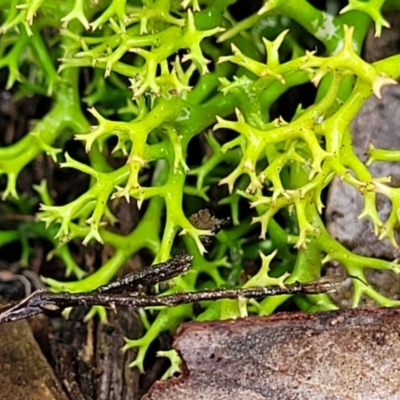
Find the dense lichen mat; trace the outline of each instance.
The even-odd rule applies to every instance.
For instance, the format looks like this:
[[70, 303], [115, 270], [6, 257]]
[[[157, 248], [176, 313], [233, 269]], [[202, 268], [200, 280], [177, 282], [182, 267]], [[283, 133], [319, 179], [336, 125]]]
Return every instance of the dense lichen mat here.
[[[312, 281], [324, 275], [325, 264], [338, 261], [353, 278], [352, 306], [357, 306], [365, 295], [384, 307], [399, 305], [399, 301], [386, 297], [366, 282], [365, 269], [400, 271], [397, 261], [353, 255], [327, 232], [322, 214], [328, 185], [336, 176], [358, 190], [364, 198], [363, 212], [357, 217], [371, 219], [376, 236], [398, 247], [395, 235], [400, 216], [400, 189], [391, 185], [388, 176], [373, 177], [352, 147], [350, 124], [368, 97], [381, 99], [384, 86], [395, 85], [400, 73], [400, 54], [368, 64], [360, 55], [369, 29], [374, 26], [377, 37], [390, 26], [381, 14], [384, 9], [400, 9], [399, 0], [352, 0], [345, 6], [338, 1], [328, 1], [324, 12], [305, 0], [238, 1], [234, 0], [100, 0], [96, 2], [77, 0], [0, 0], [0, 69], [7, 93], [20, 100], [34, 96], [50, 100], [49, 110], [32, 122], [21, 137], [0, 133], [0, 189], [2, 193], [0, 247], [21, 243], [20, 262], [28, 265], [35, 239], [47, 240], [48, 258], [60, 259], [67, 278], [46, 271], [44, 282], [52, 291], [87, 292], [110, 282], [134, 254], [141, 254], [147, 263], [162, 263], [182, 251], [194, 256], [190, 272], [173, 279], [172, 285], [157, 287], [163, 294], [212, 288], [255, 287]], [[143, 370], [143, 361], [150, 344], [162, 331], [175, 329], [184, 319], [208, 320], [270, 314], [290, 298], [295, 306], [306, 311], [329, 310], [337, 308], [328, 295], [268, 297], [261, 301], [238, 299], [154, 309], [140, 314], [147, 331], [140, 340], [127, 340], [125, 348], [138, 347], [140, 352], [131, 365]], [[36, 162], [51, 164], [52, 171], [62, 168], [67, 188], [60, 193], [55, 173], [43, 173], [40, 179], [23, 185], [23, 173]], [[303, 92], [316, 90], [292, 112], [283, 112], [282, 99], [298, 86]], [[399, 151], [370, 147], [368, 163], [400, 160]], [[217, 231], [209, 228], [196, 213], [207, 208], [224, 221]], [[387, 196], [393, 208], [385, 222], [377, 215], [376, 194]], [[101, 253], [94, 261], [76, 262], [84, 245], [88, 254]], [[91, 309], [88, 318], [98, 313], [105, 320], [107, 312], [99, 307]], [[116, 217], [116, 210], [129, 203], [129, 212]], [[67, 177], [80, 175], [79, 188]], [[278, 118], [271, 118], [278, 108]]]

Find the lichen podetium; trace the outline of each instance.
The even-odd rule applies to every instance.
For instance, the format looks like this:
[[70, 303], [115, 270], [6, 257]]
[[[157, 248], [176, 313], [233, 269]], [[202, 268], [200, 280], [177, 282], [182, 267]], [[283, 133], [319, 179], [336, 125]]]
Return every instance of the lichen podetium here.
[[[359, 55], [370, 25], [375, 24], [376, 35], [389, 26], [380, 12], [384, 6], [400, 9], [400, 0], [351, 0], [345, 8], [323, 12], [304, 0], [265, 0], [255, 12], [243, 18], [234, 6], [245, 2], [233, 0], [100, 0], [96, 2], [77, 0], [0, 0], [0, 67], [7, 72], [7, 88], [18, 98], [36, 95], [50, 98], [51, 108], [18, 142], [0, 147], [0, 174], [2, 178], [2, 213], [10, 204], [29, 214], [39, 207], [36, 220], [25, 221], [11, 229], [0, 229], [0, 246], [21, 240], [23, 262], [27, 263], [30, 251], [28, 238], [45, 238], [54, 247], [50, 254], [62, 259], [68, 280], [43, 279], [52, 291], [88, 292], [111, 281], [130, 257], [146, 248], [155, 262], [163, 262], [182, 249], [193, 256], [192, 271], [176, 278], [166, 292], [193, 291], [206, 287], [247, 287], [310, 281], [320, 277], [326, 262], [338, 260], [355, 279], [353, 305], [357, 306], [364, 294], [384, 306], [400, 305], [363, 283], [365, 267], [400, 272], [398, 263], [351, 254], [328, 233], [321, 216], [324, 205], [320, 195], [336, 175], [360, 191], [366, 202], [361, 217], [372, 219], [376, 234], [397, 246], [393, 229], [399, 223], [400, 189], [388, 186], [386, 177], [374, 178], [352, 150], [349, 124], [369, 95], [381, 98], [383, 86], [394, 84], [400, 75], [400, 54], [369, 65]], [[223, 319], [251, 314], [268, 315], [291, 296], [276, 296], [261, 301], [225, 300], [204, 303], [199, 316], [190, 305], [151, 310], [155, 315], [151, 324], [145, 323], [148, 332], [139, 340], [127, 340], [125, 348], [138, 347], [138, 355], [131, 365], [142, 369], [148, 347], [161, 331], [174, 330], [184, 319]], [[21, 171], [37, 157], [50, 157], [62, 168], [77, 170], [90, 177], [87, 190], [68, 203], [55, 205], [45, 180], [34, 187], [38, 196], [30, 200], [16, 184]], [[270, 119], [271, 108], [289, 89], [311, 82], [317, 89], [315, 102], [307, 107], [298, 107], [293, 117]], [[113, 249], [108, 259], [89, 276], [75, 261], [68, 244], [79, 241], [90, 248], [96, 241]], [[210, 247], [204, 248], [202, 237], [214, 235], [211, 231], [197, 228], [188, 220], [191, 213], [205, 207], [222, 209], [232, 222], [215, 235]], [[116, 221], [112, 207], [121, 202], [137, 202], [140, 218], [131, 232], [124, 235], [109, 229]], [[309, 311], [328, 310], [336, 307], [326, 294], [292, 298], [299, 308]], [[375, 204], [376, 193], [387, 195], [394, 206], [387, 222], [380, 221]], [[66, 152], [65, 145], [73, 136], [87, 154], [87, 162], [79, 161]], [[370, 161], [399, 160], [399, 151], [373, 149]], [[262, 267], [256, 275], [247, 279], [243, 268], [246, 259], [258, 259]], [[205, 149], [203, 161], [198, 160], [200, 142]], [[104, 310], [96, 308], [89, 313], [106, 317]], [[118, 168], [110, 160], [124, 160]]]

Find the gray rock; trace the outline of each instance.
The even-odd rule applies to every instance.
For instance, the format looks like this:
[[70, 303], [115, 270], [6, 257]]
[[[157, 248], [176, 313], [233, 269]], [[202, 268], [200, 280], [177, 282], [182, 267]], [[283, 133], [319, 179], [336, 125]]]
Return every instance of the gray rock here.
[[[328, 230], [333, 237], [338, 240], [348, 248], [358, 254], [377, 258], [392, 259], [400, 257], [400, 249], [394, 249], [388, 239], [378, 240], [373, 231], [373, 224], [368, 218], [356, 219], [363, 212], [364, 202], [363, 196], [355, 188], [335, 177], [329, 189], [326, 211], [326, 221]], [[383, 91], [383, 100], [378, 100], [375, 96], [368, 99], [353, 122], [351, 126], [354, 150], [361, 161], [366, 162], [367, 158], [366, 154], [370, 142], [377, 148], [388, 149], [400, 149], [400, 86], [388, 86]], [[391, 176], [391, 186], [400, 187], [400, 162], [375, 162], [368, 168], [374, 177]], [[381, 221], [386, 221], [392, 208], [390, 200], [386, 196], [377, 195], [377, 206]]]
[[[400, 249], [392, 246], [388, 239], [380, 240], [374, 235], [372, 222], [368, 218], [356, 219], [363, 210], [364, 202], [362, 195], [354, 188], [336, 177], [331, 183], [328, 194], [325, 217], [328, 231], [336, 239], [354, 253], [366, 256], [392, 260], [400, 257]], [[366, 152], [371, 142], [376, 148], [387, 149], [400, 149], [400, 86], [387, 86], [382, 90], [383, 96], [382, 101], [373, 96], [365, 103], [351, 125], [352, 137], [354, 149], [361, 161], [366, 162], [367, 158]], [[395, 12], [385, 15], [391, 25], [392, 29], [384, 29], [380, 38], [374, 38], [373, 29], [369, 32], [364, 51], [364, 57], [369, 63], [399, 53], [400, 49], [400, 12]], [[390, 298], [400, 298], [400, 277], [391, 271], [379, 271], [366, 268], [365, 273], [368, 281], [377, 291]], [[392, 187], [400, 187], [400, 162], [375, 162], [368, 168], [374, 177], [390, 176]], [[348, 285], [343, 287], [336, 293], [332, 295], [333, 300], [341, 307], [352, 307], [352, 285], [347, 281]], [[382, 195], [377, 195], [377, 207], [379, 215], [382, 221], [386, 221], [391, 211], [392, 207], [390, 200]], [[339, 264], [333, 261], [327, 269], [327, 275], [335, 274], [346, 275], [345, 269]], [[369, 299], [363, 298], [361, 305], [374, 306], [375, 304]], [[398, 229], [395, 233], [397, 242], [400, 243], [400, 237]]]

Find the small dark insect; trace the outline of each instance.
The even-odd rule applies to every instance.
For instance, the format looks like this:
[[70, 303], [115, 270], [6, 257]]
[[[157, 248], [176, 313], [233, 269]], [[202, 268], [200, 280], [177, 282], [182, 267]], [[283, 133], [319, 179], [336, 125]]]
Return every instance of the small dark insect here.
[[[198, 229], [205, 230], [210, 230], [215, 235], [221, 229], [225, 226], [229, 225], [229, 219], [219, 219], [214, 216], [212, 212], [208, 209], [203, 209], [194, 214], [189, 217], [189, 221]], [[200, 239], [203, 245], [206, 247], [210, 246], [212, 239], [210, 236], [201, 236]]]

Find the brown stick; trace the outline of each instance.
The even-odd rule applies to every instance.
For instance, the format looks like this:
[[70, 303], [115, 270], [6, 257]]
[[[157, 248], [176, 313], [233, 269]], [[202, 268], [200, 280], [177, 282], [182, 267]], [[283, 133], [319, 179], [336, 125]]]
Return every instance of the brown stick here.
[[209, 300], [246, 298], [258, 298], [268, 296], [295, 294], [317, 294], [329, 292], [334, 290], [337, 282], [329, 281], [316, 281], [308, 283], [295, 283], [287, 286], [246, 288], [242, 289], [214, 289], [195, 292], [179, 293], [163, 296], [152, 296], [140, 295], [136, 292], [129, 296], [117, 294], [89, 293], [76, 294], [64, 293], [53, 293], [41, 289], [35, 292], [30, 296], [13, 305], [0, 308], [0, 323], [8, 322], [30, 317], [48, 311], [57, 311], [64, 308], [78, 306], [83, 306], [88, 307], [97, 305], [111, 308], [120, 307], [129, 307], [136, 308], [156, 306], [166, 306], [171, 307], [183, 304], [192, 303]]

